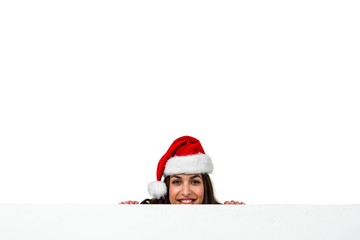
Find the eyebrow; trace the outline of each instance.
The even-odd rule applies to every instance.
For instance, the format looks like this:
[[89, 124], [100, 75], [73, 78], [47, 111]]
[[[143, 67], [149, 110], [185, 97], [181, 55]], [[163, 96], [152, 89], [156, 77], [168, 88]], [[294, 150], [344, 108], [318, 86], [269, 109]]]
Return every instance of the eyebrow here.
[[190, 177], [191, 179], [199, 177], [200, 178], [202, 177], [199, 175], [194, 175]]
[[[201, 175], [196, 174], [196, 175], [191, 176], [190, 179], [193, 179], [198, 177], [201, 178]], [[170, 177], [172, 178], [176, 178], [181, 179], [182, 177], [177, 175], [173, 175], [173, 176]]]

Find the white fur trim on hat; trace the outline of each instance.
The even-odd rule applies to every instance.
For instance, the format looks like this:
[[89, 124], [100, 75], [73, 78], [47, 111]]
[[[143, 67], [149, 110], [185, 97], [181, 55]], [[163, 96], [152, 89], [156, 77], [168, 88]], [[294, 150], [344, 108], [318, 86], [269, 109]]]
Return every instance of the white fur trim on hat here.
[[149, 194], [153, 197], [158, 198], [165, 196], [167, 192], [167, 188], [165, 183], [161, 181], [153, 181], [148, 184], [148, 190]]
[[184, 174], [207, 173], [211, 173], [213, 169], [213, 165], [211, 159], [208, 155], [200, 153], [199, 154], [184, 156], [175, 156], [169, 159], [166, 164], [164, 172], [165, 177], [166, 176], [176, 174]]

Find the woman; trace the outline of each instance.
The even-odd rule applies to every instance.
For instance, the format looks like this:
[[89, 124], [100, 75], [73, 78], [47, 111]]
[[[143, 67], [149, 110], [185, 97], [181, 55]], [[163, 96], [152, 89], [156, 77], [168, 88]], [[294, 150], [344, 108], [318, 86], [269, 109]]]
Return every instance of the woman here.
[[[215, 198], [211, 180], [209, 175], [213, 169], [212, 160], [205, 152], [199, 140], [190, 136], [182, 136], [174, 141], [160, 160], [157, 167], [157, 181], [151, 182], [148, 186], [148, 191], [153, 198], [143, 200], [140, 204], [220, 204]], [[242, 202], [235, 201], [227, 201], [223, 204], [245, 204]], [[137, 204], [140, 202], [134, 201], [124, 201], [119, 204]], [[163, 181], [160, 180], [164, 177]]]

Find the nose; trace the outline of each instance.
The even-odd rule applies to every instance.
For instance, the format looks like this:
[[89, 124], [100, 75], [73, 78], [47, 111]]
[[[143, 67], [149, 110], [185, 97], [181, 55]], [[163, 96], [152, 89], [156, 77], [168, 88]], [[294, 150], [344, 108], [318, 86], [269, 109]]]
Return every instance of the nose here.
[[185, 184], [183, 185], [182, 194], [185, 196], [189, 196], [191, 194], [191, 190], [189, 184]]

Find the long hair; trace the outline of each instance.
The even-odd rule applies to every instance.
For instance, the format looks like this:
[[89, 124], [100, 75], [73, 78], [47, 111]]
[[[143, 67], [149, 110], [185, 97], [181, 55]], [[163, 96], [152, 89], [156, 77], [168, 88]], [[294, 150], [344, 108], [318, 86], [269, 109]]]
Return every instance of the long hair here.
[[[214, 195], [214, 191], [210, 177], [207, 173], [203, 173], [205, 174], [201, 174], [202, 176], [204, 187], [204, 199], [202, 204], [220, 204], [216, 199]], [[170, 204], [169, 196], [170, 176], [166, 176], [164, 180], [165, 183], [167, 188], [167, 192], [165, 196], [158, 199], [156, 198], [142, 200], [141, 204]]]

